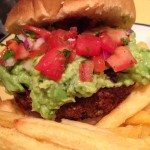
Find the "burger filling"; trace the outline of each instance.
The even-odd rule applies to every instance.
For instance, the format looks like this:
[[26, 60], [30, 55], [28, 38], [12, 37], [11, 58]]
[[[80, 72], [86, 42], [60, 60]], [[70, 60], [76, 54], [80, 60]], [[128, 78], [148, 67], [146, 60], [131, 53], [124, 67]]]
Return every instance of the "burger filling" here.
[[[116, 104], [114, 96], [112, 101], [105, 95], [117, 95], [122, 101], [130, 93], [132, 88], [136, 83], [144, 85], [147, 84], [150, 79], [150, 51], [146, 49], [137, 46], [136, 44], [134, 32], [130, 30], [117, 29], [106, 27], [95, 28], [78, 33], [78, 29], [75, 27], [71, 27], [70, 30], [64, 30], [60, 29], [51, 31], [30, 26], [25, 26], [21, 34], [16, 35], [13, 39], [7, 41], [6, 44], [2, 44], [5, 48], [0, 55], [0, 78], [1, 82], [6, 88], [9, 93], [16, 94], [16, 102], [24, 105], [27, 104], [32, 111], [38, 112], [43, 118], [50, 119], [62, 118], [66, 116], [72, 116], [67, 118], [73, 118], [73, 119], [93, 117], [90, 112], [96, 114], [90, 106], [93, 104], [94, 109], [98, 108], [99, 113], [102, 107], [107, 107], [111, 104], [115, 103], [114, 108], [120, 101], [116, 99]], [[26, 92], [25, 99], [30, 98], [25, 103], [19, 98], [18, 100], [17, 95], [21, 95]], [[83, 106], [89, 108], [87, 111], [80, 111], [79, 106]], [[73, 110], [78, 110], [72, 115], [66, 113], [68, 112], [73, 112]], [[103, 105], [98, 105], [100, 98]], [[80, 112], [79, 117], [72, 117]], [[104, 113], [105, 115], [113, 109], [109, 109], [109, 111]], [[96, 98], [89, 98], [93, 96], [94, 94]], [[109, 89], [115, 89], [111, 91], [111, 93]], [[62, 116], [62, 112], [66, 114]], [[101, 113], [95, 116], [99, 116]], [[68, 109], [72, 108], [71, 111]], [[101, 95], [97, 97], [96, 95]]]

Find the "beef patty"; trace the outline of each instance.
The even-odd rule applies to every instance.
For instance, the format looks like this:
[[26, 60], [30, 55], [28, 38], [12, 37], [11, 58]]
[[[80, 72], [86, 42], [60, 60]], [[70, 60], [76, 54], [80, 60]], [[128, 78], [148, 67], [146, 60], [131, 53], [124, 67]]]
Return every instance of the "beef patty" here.
[[[97, 117], [101, 118], [109, 113], [130, 94], [133, 88], [133, 86], [128, 86], [130, 87], [121, 86], [123, 87], [113, 88], [106, 88], [100, 89], [97, 93], [93, 94], [93, 96], [86, 98], [77, 98], [76, 96], [76, 102], [73, 102], [65, 104], [62, 106], [60, 108], [56, 113], [56, 120], [60, 120], [63, 118], [75, 120], [90, 118], [94, 118]], [[32, 104], [31, 99], [29, 95], [31, 93], [27, 89], [25, 93], [20, 93], [16, 94], [15, 99], [15, 101], [20, 108], [27, 114], [37, 116], [38, 113], [30, 111], [32, 110], [31, 102]]]

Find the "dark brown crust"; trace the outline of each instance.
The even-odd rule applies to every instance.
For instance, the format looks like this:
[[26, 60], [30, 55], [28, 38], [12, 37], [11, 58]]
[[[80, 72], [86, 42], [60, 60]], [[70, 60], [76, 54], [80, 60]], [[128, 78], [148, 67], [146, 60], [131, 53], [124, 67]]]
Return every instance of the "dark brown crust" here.
[[[69, 103], [62, 106], [61, 107], [57, 112], [56, 115], [56, 120], [59, 121], [63, 118], [75, 120], [81, 120], [89, 118], [93, 118], [97, 117], [101, 118], [110, 112], [122, 102], [131, 92], [133, 88], [133, 86], [128, 86], [130, 87], [121, 86], [123, 87], [113, 88], [107, 88], [101, 89], [96, 93], [92, 96], [88, 98], [76, 98], [76, 102], [74, 103]], [[30, 91], [26, 90], [26, 93], [20, 93], [15, 96], [15, 100], [17, 104], [25, 114], [30, 115], [38, 116], [39, 118], [39, 114], [31, 111], [32, 108], [31, 103], [31, 99], [29, 96], [29, 92]]]
[[76, 103], [69, 103], [64, 105], [57, 111], [56, 116], [56, 120], [59, 120], [63, 118], [71, 119], [76, 120], [80, 119], [93, 118], [97, 117], [101, 118], [109, 113], [123, 101], [131, 92], [133, 88], [133, 86], [128, 86], [130, 87], [121, 86], [123, 87], [113, 88], [108, 88], [100, 89], [97, 93], [92, 96], [88, 98], [76, 98]]

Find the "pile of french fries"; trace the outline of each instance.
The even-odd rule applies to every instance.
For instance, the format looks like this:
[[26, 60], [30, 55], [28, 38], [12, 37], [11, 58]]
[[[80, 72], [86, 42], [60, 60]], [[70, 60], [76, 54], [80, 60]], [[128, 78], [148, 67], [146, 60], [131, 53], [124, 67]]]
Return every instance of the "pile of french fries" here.
[[[135, 90], [130, 96], [113, 111], [108, 115], [101, 120], [95, 125], [91, 125], [86, 123], [64, 119], [60, 123], [53, 121], [30, 117], [23, 114], [16, 108], [12, 100], [1, 100], [0, 103], [0, 150], [64, 150], [150, 150], [150, 95], [149, 91], [150, 87], [150, 83], [149, 85], [142, 87], [138, 87], [142, 89]], [[144, 95], [142, 94], [144, 90]]]
[[105, 129], [98, 126], [80, 122], [63, 119], [61, 123], [56, 122], [37, 118], [28, 117], [17, 111], [19, 110], [14, 111], [15, 106], [10, 99], [6, 101], [1, 101], [0, 104], [0, 149], [3, 150], [34, 150], [32, 149], [41, 150], [85, 150], [111, 150], [109, 149], [118, 150], [125, 150], [129, 149], [134, 150], [140, 149], [144, 150], [148, 150], [150, 146], [150, 105], [136, 114], [132, 117], [126, 120], [126, 121], [122, 126], [110, 128]]

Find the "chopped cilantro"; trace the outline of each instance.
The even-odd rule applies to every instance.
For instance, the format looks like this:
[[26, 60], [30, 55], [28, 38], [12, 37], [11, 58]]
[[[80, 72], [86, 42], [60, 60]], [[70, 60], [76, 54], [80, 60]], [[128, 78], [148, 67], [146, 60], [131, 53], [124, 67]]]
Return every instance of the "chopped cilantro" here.
[[90, 59], [92, 57], [88, 56], [81, 56], [87, 59]]
[[12, 39], [18, 43], [23, 43], [23, 41], [19, 39], [17, 35], [15, 35], [14, 39]]
[[36, 33], [28, 30], [24, 30], [25, 33], [27, 37], [29, 37], [33, 39], [37, 38], [36, 37]]
[[124, 38], [121, 38], [121, 41], [125, 44], [123, 45], [128, 45], [128, 39]]
[[100, 31], [93, 31], [93, 32], [95, 36], [99, 36], [100, 35]]
[[86, 47], [87, 52], [90, 53], [91, 49], [90, 51], [90, 48]]
[[14, 55], [14, 51], [12, 50], [7, 50], [4, 55], [4, 58], [3, 56], [4, 61], [13, 56]]
[[66, 62], [68, 62], [68, 60], [70, 56], [70, 55], [72, 52], [72, 50], [64, 49], [62, 51], [58, 50], [57, 52], [58, 54], [62, 54], [63, 53], [66, 59]]
[[59, 50], [57, 50], [57, 54], [61, 54], [62, 52]]
[[71, 42], [69, 41], [67, 41], [67, 43], [69, 46]]
[[65, 49], [64, 48], [63, 53], [66, 59], [67, 62], [69, 58], [71, 53], [72, 53], [72, 50]]

